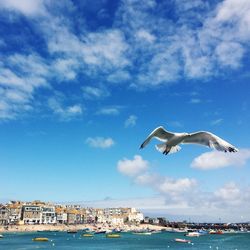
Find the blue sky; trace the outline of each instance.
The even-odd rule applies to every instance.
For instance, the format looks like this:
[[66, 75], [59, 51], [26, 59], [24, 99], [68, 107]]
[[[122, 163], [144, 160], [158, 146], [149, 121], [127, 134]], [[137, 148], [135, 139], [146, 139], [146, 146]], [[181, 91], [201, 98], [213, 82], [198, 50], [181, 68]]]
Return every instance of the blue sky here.
[[[132, 0], [116, 1], [97, 0], [93, 1], [81, 1], [65, 0], [59, 1], [39, 0], [35, 1], [1, 0], [0, 5], [0, 139], [0, 164], [1, 168], [0, 199], [40, 200], [68, 202], [73, 201], [92, 206], [136, 206], [147, 213], [164, 215], [170, 218], [184, 218], [234, 221], [249, 220], [250, 191], [249, 174], [250, 161], [249, 130], [250, 116], [249, 112], [250, 76], [249, 66], [250, 18], [250, 4], [248, 0], [203, 1], [199, 0], [143, 1]], [[148, 134], [160, 124], [168, 130], [179, 132], [191, 132], [199, 130], [208, 130], [225, 139], [240, 149], [239, 153], [231, 155], [215, 152], [199, 146], [183, 146], [181, 152], [165, 157], [154, 149], [155, 140], [143, 150], [139, 150], [139, 146]]]

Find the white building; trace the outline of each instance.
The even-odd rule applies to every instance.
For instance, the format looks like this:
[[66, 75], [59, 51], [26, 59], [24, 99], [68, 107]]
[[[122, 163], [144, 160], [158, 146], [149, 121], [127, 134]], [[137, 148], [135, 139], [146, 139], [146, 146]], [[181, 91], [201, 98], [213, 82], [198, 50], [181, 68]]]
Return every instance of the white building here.
[[138, 212], [134, 213], [129, 213], [128, 216], [128, 221], [131, 222], [139, 222], [143, 221], [144, 217], [144, 216], [141, 212]]
[[123, 225], [124, 223], [124, 219], [123, 217], [118, 215], [119, 216], [113, 215], [115, 216], [111, 216], [107, 218], [106, 217], [106, 222], [110, 224], [120, 226], [118, 225]]
[[143, 221], [144, 217], [144, 215], [135, 208], [122, 208], [122, 214], [124, 217], [125, 223], [126, 221], [129, 222], [133, 222], [138, 223], [142, 221]]
[[41, 219], [41, 223], [44, 224], [55, 224], [56, 222], [56, 218], [55, 207], [53, 206], [43, 206], [42, 208]]

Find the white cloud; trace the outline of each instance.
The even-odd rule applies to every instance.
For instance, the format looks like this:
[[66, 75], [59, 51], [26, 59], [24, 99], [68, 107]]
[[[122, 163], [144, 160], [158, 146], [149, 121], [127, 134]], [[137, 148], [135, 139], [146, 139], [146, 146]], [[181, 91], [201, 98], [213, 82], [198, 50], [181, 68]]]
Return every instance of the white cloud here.
[[208, 170], [222, 168], [232, 166], [244, 166], [246, 163], [250, 158], [250, 149], [240, 149], [239, 152], [235, 153], [228, 154], [223, 152], [215, 151], [205, 153], [199, 156], [192, 161], [191, 166], [194, 168], [204, 170]]
[[71, 58], [65, 59], [64, 59], [59, 58], [54, 61], [52, 66], [58, 79], [67, 80], [71, 80], [75, 79], [77, 74], [76, 72], [79, 66], [77, 62]]
[[166, 194], [170, 194], [174, 195], [180, 193], [187, 192], [191, 189], [197, 184], [196, 180], [188, 178], [182, 178], [175, 180], [167, 178], [165, 178], [160, 184], [158, 183], [156, 184], [160, 192]]
[[130, 127], [134, 127], [136, 124], [137, 118], [138, 117], [134, 115], [130, 115], [127, 120], [126, 120], [124, 125], [126, 128]]
[[[183, 57], [184, 63], [183, 68], [184, 66], [184, 75], [189, 78], [194, 78], [194, 79], [198, 78], [207, 77], [211, 74], [212, 70], [213, 63], [211, 58], [210, 55], [207, 55], [205, 49], [203, 53], [202, 50], [203, 48], [200, 47], [199, 40], [194, 37], [198, 36], [191, 30], [189, 30], [186, 28], [179, 31], [177, 32], [181, 32], [185, 34], [184, 35], [182, 39], [180, 44], [181, 52]], [[180, 36], [180, 34], [177, 35]]]
[[[250, 19], [249, 15], [250, 11], [250, 2], [247, 0], [224, 0], [223, 2], [218, 5], [217, 12], [215, 19], [216, 23], [223, 24], [229, 22], [232, 24], [229, 28], [230, 31], [234, 32], [230, 34], [227, 34], [230, 38], [242, 40], [244, 41], [249, 39], [250, 37]], [[232, 37], [236, 35], [237, 33], [237, 37]]]
[[74, 106], [69, 106], [67, 109], [68, 113], [75, 115], [76, 114], [82, 114], [82, 109], [80, 105], [72, 105]]
[[109, 148], [115, 144], [115, 143], [112, 138], [95, 137], [94, 138], [90, 137], [86, 139], [86, 143], [90, 146], [96, 148], [103, 148], [101, 149]]
[[111, 94], [104, 88], [100, 88], [89, 86], [86, 86], [82, 87], [84, 97], [88, 99], [97, 99], [109, 96]]
[[18, 71], [24, 73], [22, 74], [34, 75], [44, 77], [42, 76], [47, 76], [49, 72], [49, 67], [47, 63], [43, 58], [38, 55], [34, 53], [31, 53], [26, 55], [22, 54], [14, 54], [8, 57], [7, 59], [8, 61], [14, 69]]
[[[45, 38], [47, 38], [48, 48], [50, 53], [59, 55], [62, 54], [69, 59], [77, 61], [82, 63], [81, 69], [84, 69], [86, 74], [91, 74], [96, 73], [96, 70], [105, 72], [116, 69], [123, 68], [129, 64], [126, 53], [128, 46], [126, 42], [123, 34], [120, 30], [116, 29], [105, 30], [101, 32], [92, 33], [88, 33], [84, 36], [77, 36], [71, 32], [70, 28], [60, 23], [61, 20], [53, 19], [50, 26], [44, 25], [43, 28], [44, 32], [50, 34]], [[86, 71], [86, 67], [90, 72]]]
[[159, 193], [168, 197], [174, 200], [179, 199], [179, 195], [180, 196], [189, 191], [198, 184], [195, 179], [185, 178], [174, 179], [166, 176], [162, 176], [155, 173], [149, 173], [150, 167], [149, 162], [145, 160], [139, 155], [134, 155], [134, 159], [130, 160], [125, 158], [125, 159], [118, 161], [117, 165], [117, 169], [123, 174], [132, 178], [135, 183], [141, 185], [150, 187]]
[[211, 122], [212, 127], [213, 126], [218, 125], [222, 123], [223, 121], [223, 119], [221, 118], [218, 119], [214, 120]]
[[125, 158], [122, 160], [118, 161], [117, 165], [117, 169], [123, 174], [132, 177], [136, 176], [142, 172], [146, 171], [148, 169], [149, 165], [148, 161], [144, 160], [140, 155], [136, 155], [135, 154], [134, 159], [130, 160]]
[[17, 0], [1, 0], [0, 3], [0, 8], [4, 8], [10, 10], [18, 11], [28, 16], [32, 16], [43, 13], [44, 9], [44, 7], [43, 0], [21, 0], [23, 1]]
[[148, 42], [149, 43], [153, 43], [155, 41], [156, 37], [146, 30], [142, 29], [141, 29], [136, 33], [136, 37], [141, 40], [144, 41]]
[[20, 90], [16, 89], [6, 89], [4, 94], [6, 99], [10, 102], [19, 103], [24, 103], [28, 102], [29, 99], [32, 98], [29, 93], [26, 93]]
[[14, 119], [19, 115], [31, 110], [34, 92], [38, 89], [42, 87], [48, 87], [47, 78], [49, 74], [48, 66], [44, 62], [42, 58], [37, 55], [33, 54], [25, 55], [15, 54], [11, 56], [4, 57], [3, 63], [0, 63], [0, 87], [2, 102], [2, 107], [0, 111], [0, 119]]
[[97, 114], [102, 115], [118, 115], [120, 112], [118, 107], [106, 107], [99, 109], [97, 112]]
[[124, 70], [119, 69], [114, 72], [110, 73], [107, 79], [109, 82], [114, 83], [122, 83], [131, 79], [131, 76], [129, 72], [125, 70]]
[[239, 187], [237, 187], [235, 183], [227, 183], [225, 186], [220, 188], [214, 192], [215, 197], [221, 199], [225, 201], [229, 201], [233, 200], [237, 201], [238, 200], [240, 195], [240, 191]]
[[243, 46], [238, 43], [234, 42], [223, 42], [217, 45], [215, 52], [218, 58], [218, 60], [222, 66], [229, 66], [232, 68], [238, 68], [241, 64], [242, 58], [244, 54], [244, 51]]
[[180, 76], [181, 68], [174, 48], [171, 52], [171, 44], [170, 49], [161, 51], [162, 50], [155, 51], [155, 55], [151, 59], [143, 63], [142, 65], [136, 81], [131, 84], [131, 87], [141, 88], [156, 87], [164, 85], [168, 85], [176, 81]]
[[151, 187], [152, 188], [162, 195], [164, 195], [174, 200], [179, 199], [179, 196], [181, 196], [185, 193], [189, 192], [197, 185], [197, 181], [195, 179], [185, 178], [174, 179], [166, 176], [162, 176], [154, 173], [148, 173], [148, 172], [140, 175], [136, 177], [135, 182], [138, 184]]
[[241, 215], [245, 213], [245, 208], [249, 207], [249, 203], [250, 199], [249, 192], [250, 191], [249, 187], [244, 187], [240, 186], [233, 182], [230, 182], [225, 184], [220, 188], [219, 189], [214, 191], [211, 197], [211, 201], [210, 201], [212, 205], [221, 209], [225, 208], [225, 207], [230, 209], [228, 209], [229, 211], [227, 212], [234, 211], [238, 211], [238, 213], [236, 213]]
[[48, 104], [49, 106], [55, 114], [59, 115], [59, 117], [63, 120], [70, 120], [78, 116], [82, 115], [83, 111], [83, 110], [80, 104], [78, 104], [70, 105], [66, 106], [62, 104], [62, 99], [53, 97], [52, 97], [48, 100]]
[[106, 68], [112, 67], [116, 68], [117, 67], [123, 67], [129, 64], [129, 62], [125, 56], [125, 52], [127, 49], [127, 45], [123, 36], [123, 33], [118, 30], [109, 30], [102, 33], [90, 33], [85, 39], [85, 43], [82, 47], [80, 52], [82, 53], [85, 63], [90, 65], [94, 65], [102, 67], [108, 67]]
[[195, 104], [201, 103], [201, 100], [197, 98], [192, 98], [190, 101], [190, 103]]

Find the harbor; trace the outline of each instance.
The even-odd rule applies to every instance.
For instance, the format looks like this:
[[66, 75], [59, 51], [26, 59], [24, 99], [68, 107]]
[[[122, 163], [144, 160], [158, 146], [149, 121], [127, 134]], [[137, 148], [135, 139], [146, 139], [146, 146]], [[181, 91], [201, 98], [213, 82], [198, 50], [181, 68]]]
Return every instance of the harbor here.
[[84, 237], [84, 231], [81, 230], [74, 234], [69, 234], [66, 232], [33, 232], [11, 233], [4, 233], [4, 238], [0, 239], [0, 249], [8, 249], [19, 250], [24, 249], [28, 250], [35, 249], [61, 249], [65, 250], [72, 249], [78, 250], [83, 249], [115, 249], [119, 250], [132, 249], [148, 249], [152, 250], [159, 249], [174, 249], [179, 250], [186, 249], [199, 250], [212, 249], [217, 250], [221, 249], [232, 250], [238, 249], [239, 250], [248, 250], [250, 241], [249, 234], [247, 233], [231, 233], [219, 235], [208, 234], [200, 237], [193, 237], [191, 238], [187, 237], [182, 233], [173, 233], [164, 231], [160, 231], [156, 233], [146, 234], [134, 234], [131, 232], [121, 232], [114, 237], [105, 235], [107, 234], [94, 234], [90, 237]]

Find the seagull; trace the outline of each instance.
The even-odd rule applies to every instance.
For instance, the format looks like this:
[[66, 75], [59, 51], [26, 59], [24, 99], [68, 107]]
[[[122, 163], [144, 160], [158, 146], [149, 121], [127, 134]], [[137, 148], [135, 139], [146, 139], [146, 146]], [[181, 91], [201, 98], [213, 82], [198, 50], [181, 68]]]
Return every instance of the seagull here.
[[215, 149], [219, 151], [230, 152], [238, 152], [238, 149], [226, 141], [210, 132], [204, 131], [200, 131], [192, 133], [176, 133], [170, 132], [166, 130], [161, 126], [153, 130], [142, 144], [141, 143], [140, 149], [142, 149], [150, 142], [153, 137], [165, 143], [155, 145], [156, 149], [165, 155], [178, 152], [181, 148], [178, 144], [197, 144], [209, 147], [210, 148]]

